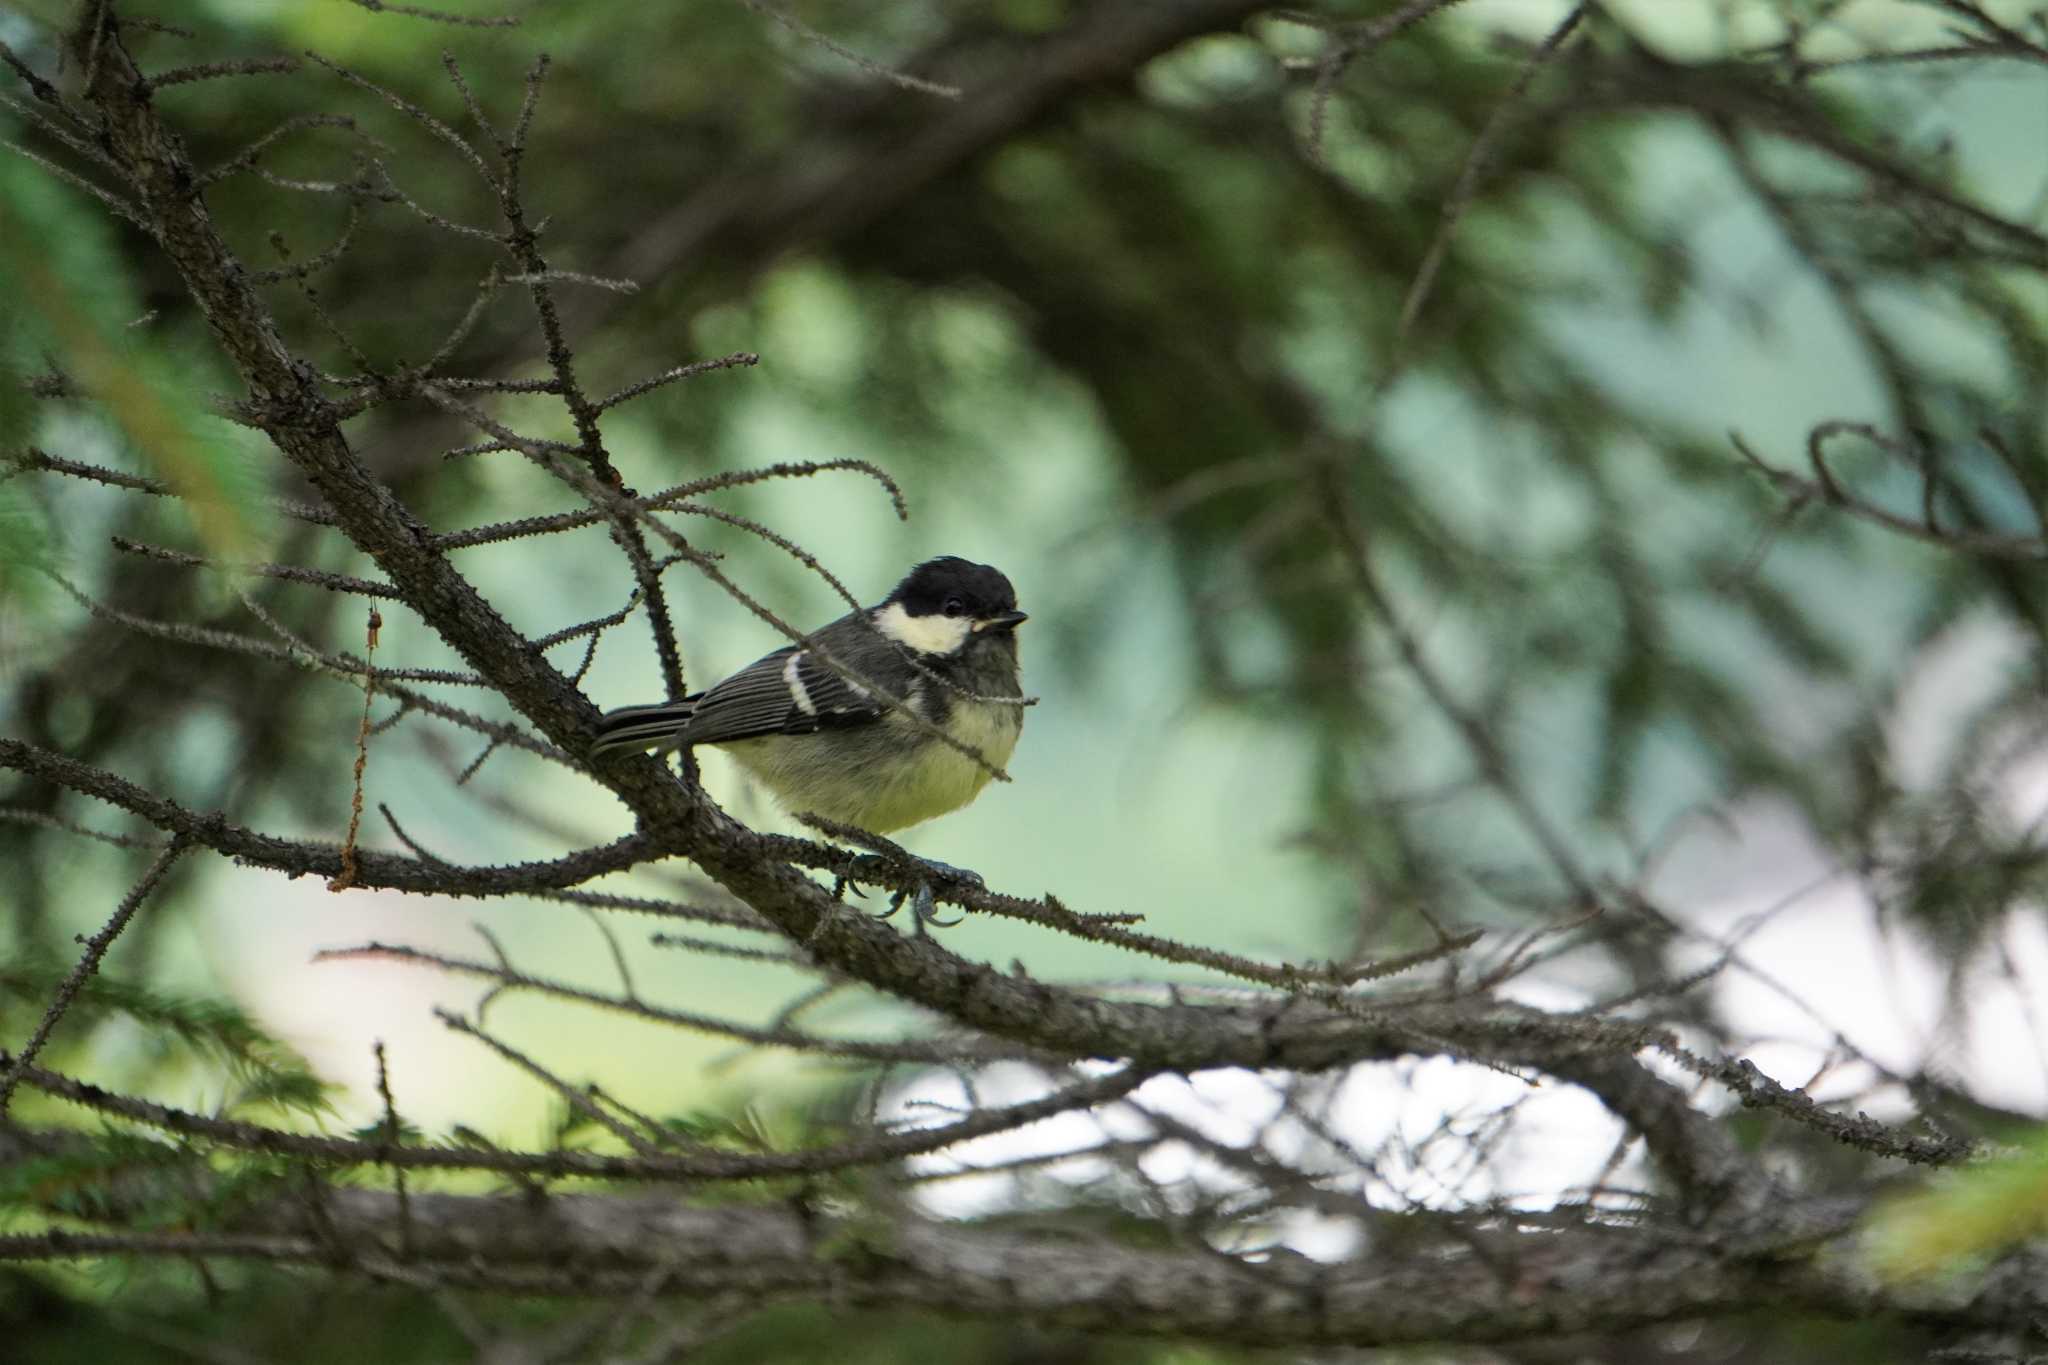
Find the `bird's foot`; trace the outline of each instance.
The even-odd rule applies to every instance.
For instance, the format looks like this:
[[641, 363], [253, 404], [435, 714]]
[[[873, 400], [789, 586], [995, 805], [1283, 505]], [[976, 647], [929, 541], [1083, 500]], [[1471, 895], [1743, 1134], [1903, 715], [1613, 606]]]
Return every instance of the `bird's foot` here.
[[[871, 858], [861, 861], [910, 873], [914, 881], [891, 895], [887, 908], [874, 916], [885, 920], [893, 916], [907, 900], [911, 904], [916, 932], [923, 937], [929, 928], [946, 928], [961, 923], [961, 918], [941, 919], [936, 912], [935, 888], [951, 886], [985, 887], [984, 879], [974, 871], [912, 854], [900, 845], [878, 835], [810, 813], [799, 813], [796, 818], [832, 839], [867, 850]], [[848, 890], [863, 896], [862, 887], [848, 871], [835, 873], [833, 899], [842, 900]]]
[[950, 882], [980, 888], [985, 885], [984, 879], [976, 872], [939, 861], [907, 855], [912, 863], [925, 869], [929, 875], [920, 877], [913, 887], [898, 890], [891, 896], [888, 908], [877, 915], [877, 919], [887, 919], [894, 915], [908, 899], [912, 909], [914, 929], [919, 936], [925, 936], [930, 928], [949, 928], [963, 922], [964, 915], [948, 919], [940, 919], [935, 906], [934, 884]]

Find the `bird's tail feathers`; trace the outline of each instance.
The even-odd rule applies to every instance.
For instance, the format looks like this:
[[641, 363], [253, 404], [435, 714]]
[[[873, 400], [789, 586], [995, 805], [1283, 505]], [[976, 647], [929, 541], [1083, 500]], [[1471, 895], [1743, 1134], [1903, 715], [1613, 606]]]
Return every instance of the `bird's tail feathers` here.
[[609, 712], [599, 720], [598, 737], [591, 749], [593, 759], [620, 752], [672, 748], [678, 732], [693, 714], [696, 698], [678, 701], [627, 707]]

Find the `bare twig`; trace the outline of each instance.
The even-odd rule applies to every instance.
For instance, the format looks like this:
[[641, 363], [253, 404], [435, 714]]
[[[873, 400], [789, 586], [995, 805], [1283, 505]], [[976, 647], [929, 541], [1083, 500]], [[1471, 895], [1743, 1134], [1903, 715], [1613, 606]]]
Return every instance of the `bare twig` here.
[[804, 41], [819, 47], [867, 72], [901, 88], [950, 100], [959, 100], [963, 92], [958, 86], [929, 80], [883, 64], [856, 52], [806, 24], [781, 8], [761, 0], [740, 0], [747, 8], [770, 19]]
[[30, 1038], [0, 1076], [0, 1118], [4, 1116], [14, 1094], [54, 1030], [89, 977], [96, 972], [107, 951], [193, 840], [177, 835], [157, 855], [98, 932], [84, 942], [85, 951], [59, 987]]
[[341, 846], [341, 872], [326, 885], [330, 893], [351, 889], [356, 883], [358, 870], [356, 842], [364, 803], [363, 786], [370, 732], [371, 707], [377, 680], [373, 662], [382, 623], [381, 614], [373, 606], [369, 612], [366, 633], [366, 670], [363, 683], [363, 704], [353, 767], [353, 786], [347, 831]]

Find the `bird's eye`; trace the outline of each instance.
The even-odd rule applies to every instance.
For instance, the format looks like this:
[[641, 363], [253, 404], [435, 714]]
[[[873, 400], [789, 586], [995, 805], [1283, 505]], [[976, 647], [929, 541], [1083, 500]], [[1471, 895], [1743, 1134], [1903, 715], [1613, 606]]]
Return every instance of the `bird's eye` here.
[[963, 599], [957, 596], [953, 596], [946, 599], [942, 607], [943, 614], [948, 617], [959, 617], [966, 613], [966, 605]]

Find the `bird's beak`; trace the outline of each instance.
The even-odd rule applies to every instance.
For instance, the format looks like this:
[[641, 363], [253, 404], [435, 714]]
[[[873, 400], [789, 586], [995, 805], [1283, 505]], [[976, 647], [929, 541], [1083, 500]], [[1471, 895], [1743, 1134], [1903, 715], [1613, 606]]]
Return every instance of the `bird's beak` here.
[[973, 628], [977, 633], [987, 630], [1012, 630], [1029, 619], [1026, 613], [1015, 610], [975, 622]]

